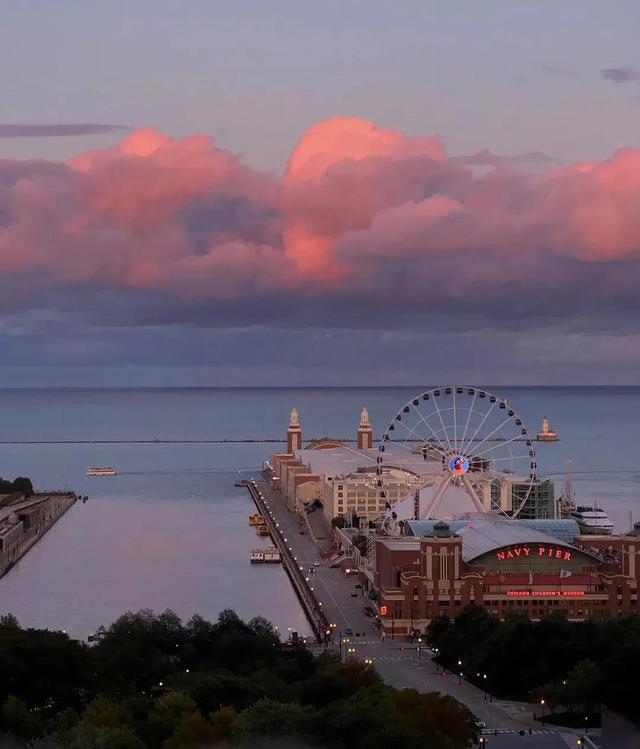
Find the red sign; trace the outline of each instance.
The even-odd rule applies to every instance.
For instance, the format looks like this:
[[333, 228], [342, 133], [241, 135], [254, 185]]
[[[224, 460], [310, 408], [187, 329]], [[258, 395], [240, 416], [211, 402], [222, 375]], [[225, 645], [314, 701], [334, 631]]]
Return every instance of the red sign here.
[[585, 596], [585, 591], [581, 590], [565, 590], [559, 591], [555, 590], [539, 591], [517, 590], [507, 591], [507, 596], [511, 597], [526, 598], [549, 597], [581, 597]]
[[387, 606], [381, 606], [380, 608], [380, 612], [381, 616], [386, 616], [387, 612]]
[[518, 546], [496, 552], [496, 557], [498, 561], [521, 558], [549, 558], [564, 561], [571, 561], [572, 556], [572, 552], [563, 548], [542, 545], [532, 546]]

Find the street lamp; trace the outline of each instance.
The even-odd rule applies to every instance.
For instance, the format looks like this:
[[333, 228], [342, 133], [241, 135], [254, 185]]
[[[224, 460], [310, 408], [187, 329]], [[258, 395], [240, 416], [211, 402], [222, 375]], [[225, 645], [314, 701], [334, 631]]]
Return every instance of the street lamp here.
[[459, 684], [461, 684], [462, 676], [463, 676], [462, 672], [459, 672], [458, 676], [459, 678]]
[[541, 717], [543, 727], [544, 725], [545, 705], [545, 701], [543, 697], [540, 701], [540, 703], [542, 707], [542, 715]]

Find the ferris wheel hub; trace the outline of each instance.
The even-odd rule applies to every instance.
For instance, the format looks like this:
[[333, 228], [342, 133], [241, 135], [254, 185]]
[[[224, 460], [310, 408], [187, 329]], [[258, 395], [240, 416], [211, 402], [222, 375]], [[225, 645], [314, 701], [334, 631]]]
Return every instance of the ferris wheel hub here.
[[455, 476], [461, 476], [469, 471], [469, 461], [463, 455], [455, 454], [450, 458], [449, 463], [449, 469], [451, 473]]

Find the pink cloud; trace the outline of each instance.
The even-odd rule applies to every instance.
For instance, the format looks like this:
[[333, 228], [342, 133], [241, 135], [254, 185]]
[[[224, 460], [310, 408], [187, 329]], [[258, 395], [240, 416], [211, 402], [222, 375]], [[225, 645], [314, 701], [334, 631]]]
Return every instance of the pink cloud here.
[[[390, 281], [396, 263], [410, 264], [413, 278], [443, 278], [437, 293], [459, 293], [463, 279], [484, 278], [490, 271], [493, 282], [517, 279], [523, 268], [542, 272], [550, 256], [584, 264], [637, 259], [640, 253], [640, 150], [620, 149], [608, 161], [583, 163], [530, 174], [493, 155], [464, 159], [447, 157], [438, 136], [413, 138], [357, 118], [334, 118], [309, 128], [295, 147], [281, 178], [256, 171], [203, 134], [175, 140], [150, 128], [133, 132], [116, 147], [82, 153], [65, 164], [0, 161], [0, 266], [6, 288], [30, 291], [83, 286], [156, 290], [179, 298], [240, 299], [251, 293], [349, 296], [354, 287], [370, 295], [372, 305]], [[483, 263], [456, 262], [467, 254], [482, 259]], [[443, 263], [458, 268], [454, 280]]]

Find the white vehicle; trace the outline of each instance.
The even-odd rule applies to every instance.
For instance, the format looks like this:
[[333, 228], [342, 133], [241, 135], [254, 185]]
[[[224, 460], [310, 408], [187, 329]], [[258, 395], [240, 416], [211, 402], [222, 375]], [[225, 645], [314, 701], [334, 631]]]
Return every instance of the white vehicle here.
[[320, 562], [318, 561], [314, 561], [314, 567], [320, 567]]

